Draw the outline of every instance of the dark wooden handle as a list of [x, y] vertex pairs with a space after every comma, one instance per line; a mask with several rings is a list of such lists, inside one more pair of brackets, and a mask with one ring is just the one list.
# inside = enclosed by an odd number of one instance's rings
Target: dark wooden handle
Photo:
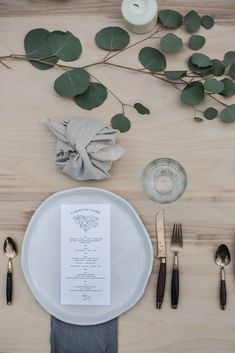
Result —
[[11, 305], [12, 303], [12, 294], [13, 290], [12, 279], [12, 272], [7, 272], [6, 290], [6, 295], [7, 305]]
[[221, 309], [224, 310], [226, 309], [227, 295], [226, 287], [226, 283], [224, 279], [222, 279], [220, 283], [220, 299]]
[[165, 262], [161, 262], [159, 270], [157, 286], [156, 301], [156, 308], [159, 309], [160, 309], [163, 301], [165, 287], [166, 271], [166, 264]]
[[171, 298], [172, 308], [175, 309], [176, 309], [178, 305], [179, 295], [179, 272], [178, 268], [174, 268], [172, 274], [171, 291]]

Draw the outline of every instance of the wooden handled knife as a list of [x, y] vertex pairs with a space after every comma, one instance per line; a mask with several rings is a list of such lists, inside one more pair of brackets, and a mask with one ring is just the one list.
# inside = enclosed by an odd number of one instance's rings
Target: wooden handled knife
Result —
[[157, 245], [157, 256], [160, 260], [160, 266], [158, 276], [157, 286], [156, 299], [156, 308], [159, 309], [161, 308], [164, 296], [165, 287], [166, 271], [166, 243], [164, 229], [164, 215], [163, 210], [156, 215], [155, 222], [156, 229]]

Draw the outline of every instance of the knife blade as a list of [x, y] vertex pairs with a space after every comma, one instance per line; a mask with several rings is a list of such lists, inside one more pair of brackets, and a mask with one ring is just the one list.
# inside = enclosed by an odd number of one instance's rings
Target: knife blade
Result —
[[166, 243], [164, 229], [164, 214], [163, 210], [156, 215], [155, 220], [156, 231], [157, 243], [157, 256], [160, 260], [160, 266], [158, 276], [157, 286], [156, 297], [156, 307], [157, 309], [161, 309], [162, 304], [164, 296], [165, 287], [166, 271]]

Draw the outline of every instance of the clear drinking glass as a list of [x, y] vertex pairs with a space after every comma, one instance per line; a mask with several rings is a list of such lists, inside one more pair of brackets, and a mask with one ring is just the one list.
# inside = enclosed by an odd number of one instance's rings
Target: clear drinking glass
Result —
[[144, 191], [147, 195], [152, 200], [162, 204], [166, 203], [170, 203], [176, 201], [184, 192], [186, 188], [187, 184], [187, 175], [185, 169], [176, 161], [172, 159], [168, 158], [161, 158], [151, 161], [145, 168], [142, 175], [142, 186]]

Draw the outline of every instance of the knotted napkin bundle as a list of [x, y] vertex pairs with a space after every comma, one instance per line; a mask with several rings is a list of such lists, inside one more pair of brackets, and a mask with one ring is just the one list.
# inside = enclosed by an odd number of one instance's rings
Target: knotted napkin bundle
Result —
[[77, 117], [79, 118], [74, 118], [68, 122], [53, 122], [49, 119], [45, 121], [46, 124], [49, 128], [57, 137], [56, 158], [56, 163], [62, 170], [67, 175], [77, 180], [100, 180], [109, 177], [109, 171], [112, 166], [112, 162], [120, 158], [124, 154], [124, 149], [116, 143], [117, 136], [119, 135], [119, 131], [105, 126], [104, 124], [92, 118], [87, 118]]

